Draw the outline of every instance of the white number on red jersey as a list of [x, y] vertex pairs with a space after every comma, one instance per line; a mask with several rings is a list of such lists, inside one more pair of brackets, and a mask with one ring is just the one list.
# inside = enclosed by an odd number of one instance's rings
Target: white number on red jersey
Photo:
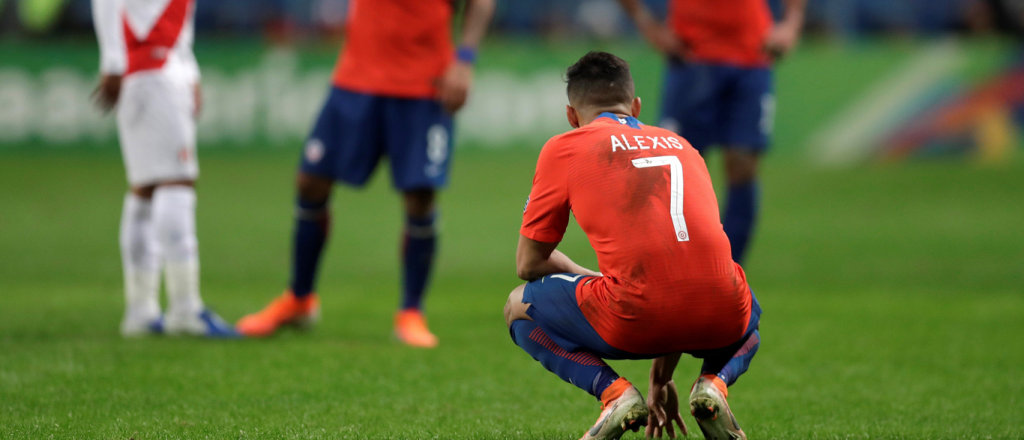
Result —
[[669, 165], [670, 171], [670, 213], [675, 230], [675, 236], [679, 242], [689, 241], [688, 231], [683, 211], [684, 201], [683, 184], [683, 169], [678, 157], [670, 155], [635, 159], [631, 161], [634, 167], [641, 168], [645, 168]]

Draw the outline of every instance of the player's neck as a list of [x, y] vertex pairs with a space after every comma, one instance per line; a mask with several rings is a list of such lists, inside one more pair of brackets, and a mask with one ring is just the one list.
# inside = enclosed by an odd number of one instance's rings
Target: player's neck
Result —
[[608, 107], [590, 110], [590, 109], [584, 112], [580, 112], [580, 126], [588, 125], [600, 117], [603, 113], [610, 113], [620, 117], [632, 117], [629, 107], [625, 105], [619, 105], [621, 106]]

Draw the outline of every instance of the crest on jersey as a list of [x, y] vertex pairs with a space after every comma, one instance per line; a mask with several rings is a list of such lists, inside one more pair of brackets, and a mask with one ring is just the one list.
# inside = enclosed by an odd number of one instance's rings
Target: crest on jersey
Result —
[[525, 213], [527, 209], [530, 202], [530, 197], [529, 195], [524, 206], [523, 212]]
[[304, 151], [305, 158], [309, 163], [316, 164], [323, 158], [324, 152], [324, 148], [323, 143], [318, 139], [312, 138], [307, 141]]

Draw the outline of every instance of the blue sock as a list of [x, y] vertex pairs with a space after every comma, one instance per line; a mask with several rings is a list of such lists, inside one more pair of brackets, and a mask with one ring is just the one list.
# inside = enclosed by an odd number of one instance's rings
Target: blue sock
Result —
[[710, 359], [706, 359], [702, 367], [702, 374], [715, 374], [719, 377], [730, 387], [739, 377], [748, 370], [751, 361], [755, 355], [759, 348], [760, 342], [759, 331], [755, 330], [754, 332], [741, 347], [723, 366], [721, 360]]
[[567, 352], [557, 345], [535, 322], [527, 320], [517, 320], [512, 322], [509, 330], [514, 342], [542, 364], [546, 369], [554, 373], [564, 380], [582, 389], [599, 399], [606, 388], [619, 378], [615, 371], [601, 359], [590, 352], [580, 351], [571, 353]]
[[292, 276], [290, 286], [295, 296], [301, 298], [306, 296], [312, 292], [314, 287], [320, 258], [328, 234], [330, 221], [330, 214], [325, 201], [319, 202], [311, 202], [299, 198], [296, 203], [296, 213], [292, 254]]
[[758, 198], [759, 188], [755, 180], [744, 184], [729, 186], [727, 204], [723, 221], [723, 227], [730, 241], [733, 261], [742, 262], [746, 248], [756, 221], [758, 210]]
[[408, 217], [404, 233], [403, 258], [403, 296], [401, 309], [421, 309], [422, 299], [428, 283], [436, 250], [436, 213], [432, 213], [422, 218]]

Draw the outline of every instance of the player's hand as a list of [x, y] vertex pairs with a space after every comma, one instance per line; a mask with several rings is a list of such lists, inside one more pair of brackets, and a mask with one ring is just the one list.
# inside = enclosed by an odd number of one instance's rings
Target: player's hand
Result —
[[641, 32], [647, 41], [658, 51], [667, 56], [672, 57], [685, 58], [685, 46], [680, 38], [666, 26], [656, 23], [652, 23], [641, 28]]
[[202, 93], [201, 84], [197, 82], [193, 86], [193, 102], [194, 106], [193, 115], [197, 121], [200, 117], [203, 106], [203, 97]]
[[647, 438], [655, 437], [660, 439], [666, 432], [670, 438], [675, 438], [676, 434], [673, 423], [677, 424], [682, 436], [687, 436], [688, 432], [679, 410], [678, 393], [673, 380], [662, 384], [651, 382], [648, 394], [647, 404], [649, 409], [648, 422], [645, 432]]
[[473, 65], [459, 60], [450, 65], [442, 77], [437, 81], [438, 99], [444, 108], [449, 114], [453, 114], [463, 107], [467, 99], [468, 95], [473, 79]]
[[773, 59], [777, 60], [783, 58], [787, 55], [795, 48], [800, 36], [800, 25], [787, 22], [783, 22], [775, 25], [770, 32], [766, 40], [764, 49]]
[[116, 75], [104, 74], [91, 96], [96, 105], [105, 113], [111, 111], [116, 105], [118, 101], [121, 89], [122, 75]]

